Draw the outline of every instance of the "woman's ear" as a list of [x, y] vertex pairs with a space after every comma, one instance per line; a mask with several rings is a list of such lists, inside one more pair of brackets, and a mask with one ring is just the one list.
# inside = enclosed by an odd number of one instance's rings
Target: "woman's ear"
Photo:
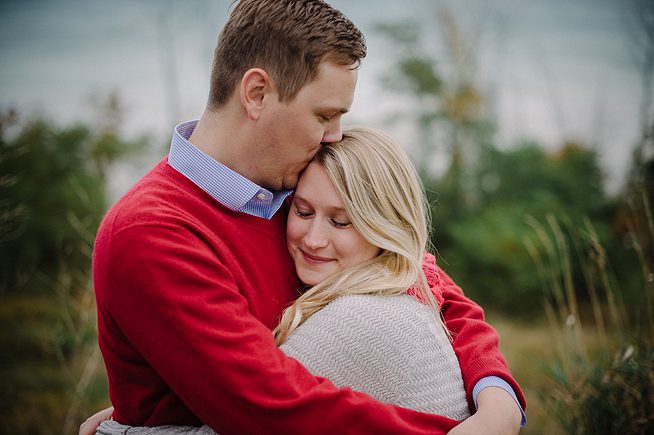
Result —
[[240, 87], [240, 96], [242, 104], [247, 114], [249, 119], [254, 120], [258, 119], [265, 105], [266, 101], [270, 96], [274, 90], [271, 78], [266, 71], [260, 68], [251, 68], [243, 76]]

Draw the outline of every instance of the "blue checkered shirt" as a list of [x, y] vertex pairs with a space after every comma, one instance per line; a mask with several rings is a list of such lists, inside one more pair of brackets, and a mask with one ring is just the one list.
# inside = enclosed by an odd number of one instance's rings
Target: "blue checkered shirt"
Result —
[[194, 120], [177, 125], [174, 132], [168, 159], [168, 164], [192, 181], [219, 202], [232, 210], [241, 212], [267, 219], [271, 219], [281, 206], [286, 198], [291, 194], [293, 190], [270, 191], [261, 187], [217, 161], [199, 149], [188, 140], [196, 126], [198, 121]]

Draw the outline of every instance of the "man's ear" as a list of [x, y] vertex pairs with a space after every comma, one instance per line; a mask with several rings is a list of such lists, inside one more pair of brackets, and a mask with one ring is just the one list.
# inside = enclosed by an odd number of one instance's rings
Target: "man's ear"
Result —
[[247, 114], [249, 119], [254, 120], [258, 119], [265, 105], [267, 99], [273, 94], [274, 88], [272, 81], [268, 73], [264, 70], [260, 68], [251, 68], [243, 76], [240, 87], [240, 96], [242, 104]]

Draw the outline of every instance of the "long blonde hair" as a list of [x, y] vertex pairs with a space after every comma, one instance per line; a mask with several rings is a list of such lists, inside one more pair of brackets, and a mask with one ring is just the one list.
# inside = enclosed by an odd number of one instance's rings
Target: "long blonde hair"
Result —
[[438, 319], [439, 309], [429, 288], [421, 265], [429, 236], [428, 207], [420, 181], [413, 165], [402, 148], [381, 132], [367, 127], [357, 127], [344, 130], [342, 141], [321, 148], [314, 160], [324, 168], [337, 191], [354, 228], [370, 243], [381, 248], [379, 255], [363, 263], [336, 273], [323, 282], [310, 288], [285, 310], [278, 326], [273, 331], [277, 345], [284, 343], [292, 331], [299, 326], [309, 317], [340, 296], [358, 294], [388, 296], [404, 294], [409, 287], [415, 287], [418, 295], [434, 309]]

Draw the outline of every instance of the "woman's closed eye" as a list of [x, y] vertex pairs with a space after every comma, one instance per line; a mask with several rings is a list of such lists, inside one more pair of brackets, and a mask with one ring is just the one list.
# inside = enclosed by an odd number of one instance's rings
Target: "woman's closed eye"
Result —
[[313, 211], [309, 210], [306, 210], [295, 207], [295, 214], [300, 217], [303, 218], [307, 218], [312, 216], [313, 215]]
[[332, 218], [330, 220], [333, 226], [337, 228], [347, 228], [351, 226], [351, 222], [344, 222], [336, 220]]

